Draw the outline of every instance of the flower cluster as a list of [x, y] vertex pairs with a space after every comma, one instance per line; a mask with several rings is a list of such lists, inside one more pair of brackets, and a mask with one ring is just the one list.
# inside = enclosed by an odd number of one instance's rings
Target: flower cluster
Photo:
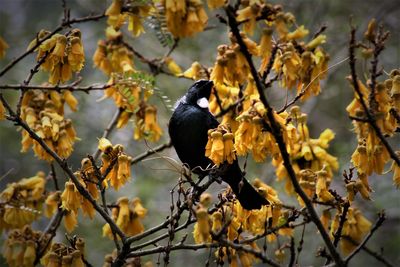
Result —
[[[289, 226], [289, 212], [282, 208], [282, 203], [279, 199], [276, 191], [271, 187], [262, 182], [260, 179], [255, 179], [253, 184], [262, 195], [269, 200], [271, 206], [264, 206], [259, 210], [245, 210], [238, 201], [228, 202], [224, 203], [223, 206], [210, 214], [207, 208], [211, 201], [209, 194], [203, 194], [200, 199], [200, 202], [195, 211], [197, 221], [194, 226], [193, 236], [196, 243], [208, 243], [213, 242], [213, 238], [217, 238], [222, 235], [230, 241], [235, 242], [243, 240], [245, 236], [261, 234], [265, 232], [266, 228], [277, 228], [276, 232], [266, 236], [269, 242], [276, 240], [277, 235], [291, 236], [293, 231]], [[253, 254], [237, 251], [232, 248], [220, 248], [216, 253], [217, 261], [222, 263], [227, 254], [231, 255], [232, 262], [244, 264], [243, 266], [251, 266], [256, 260]], [[254, 241], [248, 246], [258, 251], [259, 249]]]
[[[266, 129], [266, 122], [264, 118], [266, 112], [264, 107], [260, 101], [256, 100], [251, 100], [247, 109], [243, 111], [240, 115], [236, 117], [236, 120], [239, 124], [235, 133], [235, 149], [238, 155], [243, 156], [250, 152], [252, 152], [253, 157], [256, 162], [261, 162], [265, 160], [267, 155], [274, 154], [277, 148], [273, 136]], [[276, 117], [282, 120], [278, 114]]]
[[72, 246], [68, 246], [62, 243], [53, 243], [50, 248], [45, 255], [41, 258], [40, 263], [44, 266], [53, 267], [81, 267], [85, 266], [83, 259], [84, 255], [85, 245], [85, 241], [81, 238], [77, 238], [72, 241]]
[[277, 74], [281, 74], [283, 77], [281, 85], [287, 89], [296, 88], [299, 95], [303, 91], [305, 92], [301, 99], [305, 99], [313, 95], [318, 95], [320, 92], [320, 80], [326, 77], [328, 65], [329, 56], [319, 45], [324, 42], [324, 36], [321, 35], [308, 43], [300, 47], [296, 46], [291, 42], [286, 43], [277, 53], [277, 57], [273, 65], [273, 69]]
[[363, 199], [368, 200], [370, 200], [370, 192], [372, 192], [372, 188], [369, 186], [368, 179], [367, 175], [363, 173], [358, 173], [358, 176], [356, 180], [345, 180], [346, 185], [347, 197], [348, 201], [351, 203], [359, 192]]
[[255, 29], [257, 24], [257, 20], [261, 15], [262, 13], [269, 12], [272, 14], [275, 13], [275, 9], [270, 5], [266, 4], [259, 0], [254, 0], [252, 1], [240, 1], [240, 5], [239, 9], [237, 13], [236, 19], [238, 22], [242, 22], [244, 23], [243, 30], [247, 33], [251, 35], [253, 35]]
[[38, 172], [35, 176], [28, 178], [24, 178], [17, 182], [8, 184], [6, 189], [0, 194], [1, 203], [0, 206], [0, 231], [7, 229], [20, 228], [23, 226], [31, 223], [38, 218], [41, 212], [43, 203], [45, 199], [44, 193], [46, 180], [44, 172]]
[[116, 191], [127, 182], [131, 179], [131, 171], [130, 167], [131, 157], [127, 155], [124, 151], [124, 147], [119, 144], [113, 146], [110, 141], [105, 138], [100, 138], [98, 148], [103, 152], [102, 157], [102, 165], [100, 169], [101, 174], [106, 177], [102, 184], [107, 188], [110, 184]]
[[[292, 125], [289, 136], [291, 140], [292, 145], [289, 150], [289, 154], [292, 161], [292, 165], [297, 177], [304, 180], [302, 183], [304, 187], [311, 186], [317, 186], [315, 192], [320, 200], [329, 202], [332, 198], [327, 190], [333, 176], [333, 171], [336, 171], [339, 167], [337, 158], [328, 153], [327, 150], [330, 142], [334, 137], [334, 133], [329, 129], [327, 129], [321, 133], [318, 139], [314, 139], [310, 137], [309, 130], [307, 124], [307, 115], [300, 112], [300, 107], [296, 106], [292, 108], [287, 120], [289, 120]], [[276, 174], [279, 180], [283, 179], [288, 177], [286, 170], [280, 157], [275, 157], [272, 162], [275, 167], [276, 165]], [[290, 181], [286, 179], [286, 191], [289, 193], [294, 193], [294, 190]]]
[[206, 147], [206, 151], [205, 155], [211, 159], [217, 166], [226, 161], [231, 165], [236, 158], [236, 155], [234, 149], [234, 135], [230, 131], [229, 127], [221, 124], [216, 129], [212, 129], [208, 131], [208, 141]]
[[[68, 158], [71, 154], [73, 150], [73, 145], [77, 139], [75, 130], [70, 119], [64, 118], [64, 103], [66, 102], [73, 111], [77, 111], [77, 101], [70, 91], [66, 90], [61, 93], [52, 90], [48, 91], [40, 90], [28, 90], [24, 95], [21, 104], [21, 117], [32, 130], [55, 152], [61, 157]], [[31, 146], [36, 156], [43, 160], [52, 161], [53, 159], [43, 148], [39, 143], [31, 138], [28, 132], [23, 130], [22, 133], [22, 152], [27, 152]]]
[[5, 52], [9, 47], [8, 45], [2, 37], [0, 35], [0, 59], [2, 59], [5, 55], [6, 52]]
[[[141, 221], [147, 214], [147, 210], [143, 207], [139, 198], [135, 198], [130, 201], [127, 197], [122, 197], [117, 200], [116, 205], [112, 209], [112, 218], [115, 222], [118, 227], [126, 234], [130, 236], [136, 235], [144, 231], [144, 227]], [[115, 239], [109, 224], [105, 224], [103, 227], [103, 236], [107, 236], [111, 239]]]
[[135, 114], [135, 122], [134, 139], [136, 140], [144, 138], [145, 139], [153, 142], [158, 141], [162, 134], [162, 130], [158, 124], [156, 114], [157, 116], [157, 110], [156, 106], [148, 104], [147, 102], [150, 96], [153, 95], [154, 87], [153, 83], [145, 74], [137, 73], [121, 75], [114, 73], [108, 83], [112, 85], [105, 92], [105, 96], [113, 98], [117, 106], [123, 110], [123, 111], [117, 123], [117, 128], [120, 128], [126, 125], [131, 117]]
[[112, 28], [108, 27], [106, 31], [106, 35], [107, 39], [98, 41], [97, 48], [93, 56], [94, 65], [102, 71], [109, 76], [114, 72], [121, 73], [126, 72], [130, 72], [134, 71], [133, 57], [133, 53], [124, 45], [123, 40], [122, 32], [116, 31]]
[[[343, 227], [342, 234], [343, 237], [339, 241], [340, 247], [344, 254], [348, 254], [352, 252], [363, 239], [366, 234], [370, 232], [371, 226], [371, 222], [362, 215], [361, 211], [356, 208], [351, 207], [348, 211]], [[331, 223], [331, 228], [330, 228], [332, 239], [334, 234], [337, 230], [339, 226], [340, 222], [340, 218], [341, 212], [338, 210], [334, 218]], [[352, 243], [353, 240], [356, 244]]]
[[[41, 69], [50, 73], [49, 82], [52, 84], [56, 84], [70, 80], [73, 72], [79, 72], [83, 67], [85, 60], [84, 51], [81, 38], [81, 33], [79, 29], [73, 29], [65, 35], [61, 34], [55, 34], [40, 45], [37, 50], [37, 61], [45, 57], [43, 64], [41, 65]], [[38, 40], [45, 38], [50, 32], [42, 30], [36, 39], [31, 42], [28, 49], [35, 46]]]
[[150, 141], [155, 142], [159, 140], [162, 134], [162, 130], [157, 121], [157, 107], [154, 105], [150, 105], [142, 102], [139, 110], [135, 114], [135, 121], [134, 140], [138, 140], [143, 138]]
[[[117, 190], [130, 179], [130, 157], [125, 154], [121, 145], [113, 146], [107, 139], [103, 138], [99, 142], [99, 149], [103, 152], [102, 159], [103, 166], [99, 169], [94, 166], [89, 158], [84, 158], [81, 162], [81, 166], [80, 171], [74, 173], [79, 182], [95, 201], [99, 199], [99, 188], [103, 189], [108, 187], [108, 181]], [[46, 200], [46, 216], [52, 216], [61, 203], [61, 207], [66, 211], [64, 218], [64, 225], [69, 233], [76, 227], [77, 223], [78, 210], [82, 209], [83, 215], [93, 219], [96, 213], [92, 204], [85, 198], [81, 195], [76, 186], [72, 181], [66, 181], [64, 190], [61, 194], [57, 191], [49, 195]]]
[[[364, 175], [369, 176], [374, 172], [381, 175], [384, 171], [384, 166], [390, 159], [389, 153], [378, 137], [375, 131], [366, 119], [365, 111], [361, 103], [361, 97], [355, 92], [355, 97], [352, 102], [348, 105], [346, 109], [350, 116], [361, 120], [353, 120], [354, 130], [357, 134], [358, 146], [352, 155], [351, 160], [360, 175]], [[394, 113], [398, 113], [400, 109], [400, 70], [395, 69], [390, 72], [390, 77], [386, 81], [377, 83], [375, 87], [375, 95], [371, 98], [369, 89], [360, 81], [356, 83], [362, 95], [362, 98], [367, 107], [374, 115], [377, 125], [384, 135], [392, 136], [399, 125], [395, 117]], [[393, 178], [395, 184], [398, 186], [399, 182], [396, 183], [396, 174]], [[367, 179], [365, 179], [365, 187], [368, 187]], [[354, 87], [353, 81], [350, 78], [349, 80]]]
[[148, 17], [154, 9], [152, 5], [152, 1], [146, 1], [120, 0], [113, 0], [112, 4], [108, 8], [105, 13], [108, 17], [107, 23], [111, 26], [118, 30], [122, 27], [126, 20], [128, 20], [128, 29], [134, 36], [138, 36], [144, 32], [143, 23], [144, 18]]
[[203, 4], [201, 0], [162, 0], [161, 3], [165, 10], [167, 26], [169, 31], [177, 38], [188, 37], [192, 36], [197, 33], [203, 31], [208, 21], [208, 17], [204, 9]]
[[185, 71], [181, 74], [183, 77], [188, 78], [195, 80], [206, 79], [207, 77], [207, 73], [204, 67], [197, 61], [196, 61], [194, 62], [193, 62], [190, 68]]
[[[78, 209], [81, 208], [82, 204], [83, 197], [81, 196], [73, 182], [69, 181], [65, 183], [65, 188], [61, 196], [61, 198], [62, 208], [67, 211], [64, 217], [64, 225], [67, 232], [71, 232], [74, 230], [78, 223], [77, 219], [78, 213]], [[55, 210], [54, 208], [51, 210]]]
[[[244, 83], [249, 73], [249, 68], [246, 60], [244, 56], [240, 50], [240, 47], [237, 43], [237, 41], [233, 34], [230, 34], [230, 38], [232, 43], [231, 45], [221, 45], [217, 47], [218, 53], [217, 58], [211, 73], [210, 76], [216, 86], [219, 84], [225, 84], [236, 87], [240, 84]], [[242, 31], [241, 35], [250, 53], [255, 56], [259, 55], [259, 50], [257, 45], [254, 41], [249, 38]]]
[[3, 254], [9, 267], [18, 267], [22, 266], [27, 267], [33, 267], [36, 259], [38, 250], [44, 245], [43, 242], [45, 242], [45, 238], [43, 238], [43, 233], [39, 231], [33, 231], [29, 225], [25, 225], [22, 229], [15, 229], [9, 232], [8, 236], [4, 244]]

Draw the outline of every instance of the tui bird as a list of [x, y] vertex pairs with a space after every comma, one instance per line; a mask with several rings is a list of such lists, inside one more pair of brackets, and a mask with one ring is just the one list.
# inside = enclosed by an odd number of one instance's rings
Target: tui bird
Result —
[[[208, 174], [203, 172], [208, 166], [212, 165], [212, 161], [205, 156], [205, 149], [208, 139], [208, 130], [213, 129], [218, 127], [219, 123], [211, 113], [208, 108], [208, 100], [210, 96], [213, 85], [213, 81], [203, 80], [199, 80], [192, 85], [184, 96], [177, 101], [174, 112], [169, 123], [169, 134], [173, 145], [181, 161], [187, 164], [196, 174]], [[219, 174], [224, 182], [228, 183], [242, 206], [247, 210], [260, 209], [262, 205], [266, 205], [270, 203], [259, 194], [245, 178], [240, 168], [237, 159], [231, 164], [226, 163], [222, 165], [223, 170]]]

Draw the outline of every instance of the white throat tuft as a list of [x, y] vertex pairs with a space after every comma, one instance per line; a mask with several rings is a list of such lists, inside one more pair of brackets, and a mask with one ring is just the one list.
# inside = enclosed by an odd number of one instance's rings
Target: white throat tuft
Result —
[[197, 100], [197, 105], [202, 108], [208, 109], [209, 106], [209, 102], [208, 102], [207, 98], [204, 97]]

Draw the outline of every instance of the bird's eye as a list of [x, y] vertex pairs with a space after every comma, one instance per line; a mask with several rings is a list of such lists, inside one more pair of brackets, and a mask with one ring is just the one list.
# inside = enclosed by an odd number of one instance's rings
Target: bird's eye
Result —
[[209, 107], [209, 103], [207, 99], [208, 98], [203, 97], [197, 100], [197, 105], [202, 108], [207, 108]]

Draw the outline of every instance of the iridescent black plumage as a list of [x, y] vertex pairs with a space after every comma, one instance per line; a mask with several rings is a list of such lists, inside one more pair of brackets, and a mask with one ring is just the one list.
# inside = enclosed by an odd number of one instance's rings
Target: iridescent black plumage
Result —
[[[202, 98], [209, 99], [213, 85], [212, 81], [201, 80], [193, 84], [186, 94], [177, 103], [173, 114], [169, 123], [169, 133], [173, 145], [181, 161], [186, 164], [197, 173], [202, 173], [201, 169], [205, 169], [212, 164], [211, 160], [205, 156], [205, 149], [208, 139], [208, 130], [218, 127], [219, 123], [207, 108], [203, 108], [198, 105], [198, 100]], [[222, 180], [229, 184], [242, 206], [246, 209], [260, 209], [262, 205], [268, 204], [268, 201], [261, 196], [257, 192], [244, 177], [236, 159], [231, 165], [226, 166], [221, 173]]]

